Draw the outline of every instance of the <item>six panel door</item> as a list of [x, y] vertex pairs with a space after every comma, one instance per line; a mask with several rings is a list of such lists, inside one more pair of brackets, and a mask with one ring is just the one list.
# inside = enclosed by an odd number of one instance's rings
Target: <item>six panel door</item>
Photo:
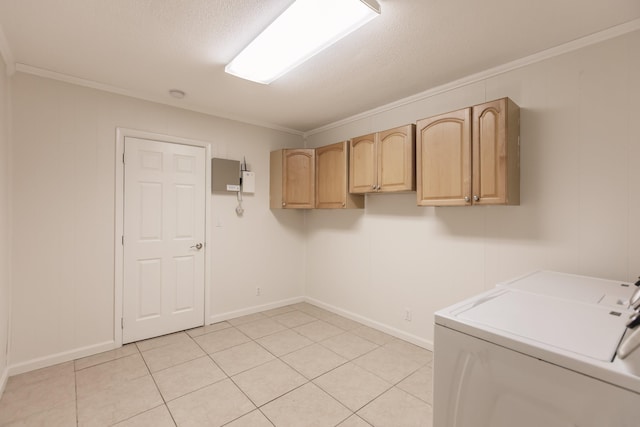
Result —
[[125, 137], [124, 227], [123, 344], [190, 328], [204, 324], [204, 265], [206, 148]]

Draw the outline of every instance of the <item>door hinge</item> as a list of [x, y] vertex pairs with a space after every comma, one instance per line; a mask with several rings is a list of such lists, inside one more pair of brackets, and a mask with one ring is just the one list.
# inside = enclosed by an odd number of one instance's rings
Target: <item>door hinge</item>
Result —
[[124, 329], [124, 320], [125, 319], [121, 318], [121, 329]]

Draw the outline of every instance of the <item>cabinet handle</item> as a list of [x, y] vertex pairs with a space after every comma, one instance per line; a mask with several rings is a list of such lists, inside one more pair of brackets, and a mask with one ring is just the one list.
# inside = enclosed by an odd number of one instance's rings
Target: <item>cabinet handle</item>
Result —
[[477, 201], [476, 202], [480, 200], [480, 199], [478, 195], [474, 195], [473, 199], [475, 200], [473, 201]]
[[464, 199], [464, 201], [468, 203], [470, 201], [470, 197], [469, 196], [465, 196]]

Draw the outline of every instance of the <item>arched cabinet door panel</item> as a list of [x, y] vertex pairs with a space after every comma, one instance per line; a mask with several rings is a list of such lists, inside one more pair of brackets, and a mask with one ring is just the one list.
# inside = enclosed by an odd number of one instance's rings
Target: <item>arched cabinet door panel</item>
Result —
[[282, 149], [271, 152], [270, 161], [270, 209], [310, 209], [315, 207], [315, 149]]
[[349, 188], [351, 193], [358, 193], [405, 192], [415, 190], [415, 124], [410, 124], [381, 132], [360, 136], [352, 139], [350, 143], [350, 184]]
[[348, 177], [348, 157], [349, 141], [344, 141], [320, 147], [315, 149], [316, 173], [315, 177], [316, 181], [315, 186], [316, 193], [315, 202], [315, 207], [321, 209], [359, 209], [364, 208], [364, 195], [349, 194]]
[[447, 206], [466, 205], [471, 203], [471, 125], [470, 120], [471, 108], [460, 110], [417, 121], [417, 202], [419, 206]]
[[519, 107], [507, 97], [497, 100], [418, 121], [417, 126], [416, 160], [417, 204], [421, 206], [512, 205], [518, 205], [520, 201], [520, 184]]

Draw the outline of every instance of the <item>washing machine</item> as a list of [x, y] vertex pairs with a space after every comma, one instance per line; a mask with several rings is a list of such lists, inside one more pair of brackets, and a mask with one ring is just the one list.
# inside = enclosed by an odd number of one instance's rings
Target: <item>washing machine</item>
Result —
[[633, 284], [554, 272], [542, 271], [498, 284], [495, 288], [437, 312], [435, 318], [434, 363], [434, 427], [441, 427], [636, 427], [640, 426], [640, 330], [636, 308], [640, 303], [640, 291]]

